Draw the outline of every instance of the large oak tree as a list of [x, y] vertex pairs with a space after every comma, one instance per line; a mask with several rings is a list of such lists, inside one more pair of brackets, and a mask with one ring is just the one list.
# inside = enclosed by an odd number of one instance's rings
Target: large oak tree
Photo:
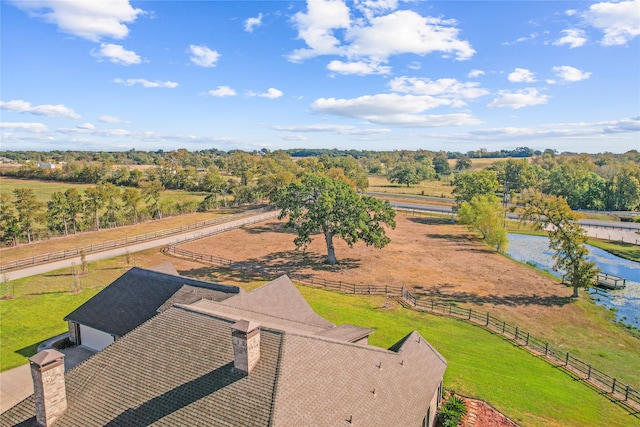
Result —
[[337, 263], [333, 240], [334, 236], [341, 238], [351, 246], [360, 240], [381, 249], [390, 242], [383, 224], [395, 229], [395, 212], [388, 202], [360, 195], [349, 185], [343, 181], [318, 174], [307, 174], [300, 183], [293, 183], [279, 190], [273, 200], [277, 207], [282, 209], [279, 218], [289, 217], [285, 227], [295, 229], [299, 235], [293, 240], [297, 247], [304, 247], [311, 242], [313, 233], [323, 233], [327, 248], [328, 255], [326, 263], [333, 265]]

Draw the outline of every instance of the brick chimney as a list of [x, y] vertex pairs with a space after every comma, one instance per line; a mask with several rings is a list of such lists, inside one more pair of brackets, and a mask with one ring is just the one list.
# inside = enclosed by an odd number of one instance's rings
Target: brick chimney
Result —
[[240, 320], [232, 325], [232, 339], [234, 354], [234, 368], [249, 375], [260, 358], [260, 325], [255, 322], [244, 320]]
[[38, 424], [46, 427], [50, 426], [63, 414], [67, 407], [65, 381], [64, 354], [52, 349], [42, 351], [30, 358], [30, 366], [34, 387], [34, 393], [36, 416]]

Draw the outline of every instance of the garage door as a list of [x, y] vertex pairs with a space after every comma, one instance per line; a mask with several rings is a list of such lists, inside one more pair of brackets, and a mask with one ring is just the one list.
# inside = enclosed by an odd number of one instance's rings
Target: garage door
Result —
[[106, 333], [84, 325], [80, 325], [80, 333], [81, 345], [97, 351], [101, 350], [109, 345], [115, 341], [112, 335]]

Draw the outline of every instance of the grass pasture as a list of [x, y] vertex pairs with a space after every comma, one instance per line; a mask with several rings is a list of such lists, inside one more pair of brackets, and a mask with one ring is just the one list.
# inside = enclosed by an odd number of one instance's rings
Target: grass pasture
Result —
[[13, 201], [13, 189], [32, 189], [34, 192], [38, 201], [45, 203], [51, 199], [52, 194], [59, 191], [63, 192], [70, 188], [74, 188], [82, 195], [86, 189], [95, 186], [91, 184], [83, 184], [36, 180], [20, 179], [4, 177], [0, 177], [0, 193], [10, 195]]
[[389, 182], [386, 175], [369, 175], [369, 186], [366, 191], [374, 192], [378, 192], [394, 194], [398, 194], [421, 195], [433, 197], [441, 197], [452, 198], [451, 192], [454, 187], [450, 185], [448, 178], [444, 178], [442, 181], [436, 180], [427, 180], [423, 181], [419, 184], [408, 187], [406, 185], [393, 183]]
[[634, 416], [584, 384], [522, 349], [489, 332], [455, 319], [420, 313], [399, 308], [383, 309], [384, 298], [344, 295], [328, 291], [301, 287], [300, 290], [312, 307], [322, 316], [338, 324], [347, 323], [363, 325], [377, 329], [370, 337], [370, 344], [387, 348], [411, 331], [415, 329], [447, 359], [448, 367], [445, 376], [445, 387], [458, 393], [487, 401], [522, 426], [629, 426], [638, 425], [640, 418]]

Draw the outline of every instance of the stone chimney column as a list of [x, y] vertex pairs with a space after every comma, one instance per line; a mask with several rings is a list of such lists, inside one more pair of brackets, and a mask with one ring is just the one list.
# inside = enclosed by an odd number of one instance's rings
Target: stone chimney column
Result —
[[52, 349], [42, 351], [30, 358], [30, 366], [34, 387], [34, 393], [36, 416], [38, 424], [46, 427], [50, 426], [63, 414], [67, 407], [65, 381], [64, 354]]
[[245, 320], [240, 320], [232, 326], [232, 339], [234, 354], [234, 368], [249, 375], [260, 358], [260, 331], [258, 323]]

